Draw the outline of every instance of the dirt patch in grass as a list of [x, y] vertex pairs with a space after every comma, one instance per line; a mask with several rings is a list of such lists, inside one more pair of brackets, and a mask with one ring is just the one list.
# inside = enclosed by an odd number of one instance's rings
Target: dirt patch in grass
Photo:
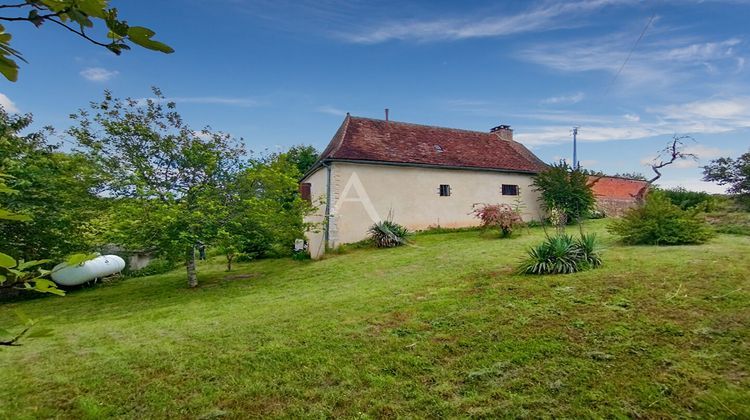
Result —
[[226, 281], [230, 281], [243, 280], [254, 279], [259, 277], [262, 275], [259, 273], [243, 273], [239, 274], [226, 275], [223, 279]]

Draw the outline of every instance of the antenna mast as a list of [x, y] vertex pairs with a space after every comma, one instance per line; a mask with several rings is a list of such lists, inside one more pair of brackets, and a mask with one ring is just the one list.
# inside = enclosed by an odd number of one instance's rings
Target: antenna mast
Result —
[[574, 126], [572, 131], [573, 135], [573, 164], [572, 166], [574, 170], [578, 169], [579, 167], [577, 159], [577, 137], [579, 126]]

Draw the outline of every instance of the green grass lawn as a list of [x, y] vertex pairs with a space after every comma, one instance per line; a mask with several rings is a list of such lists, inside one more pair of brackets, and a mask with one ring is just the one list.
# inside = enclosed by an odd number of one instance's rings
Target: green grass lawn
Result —
[[599, 233], [606, 247], [604, 268], [574, 275], [531, 277], [512, 274], [526, 247], [543, 238], [540, 228], [511, 239], [495, 239], [474, 231], [416, 236], [413, 246], [386, 250], [358, 249], [320, 261], [265, 260], [241, 265], [226, 274], [221, 259], [200, 265], [200, 289], [187, 290], [182, 270], [165, 275], [132, 279], [74, 292], [63, 298], [53, 297], [0, 305], [0, 320], [13, 320], [13, 310], [19, 308], [31, 316], [52, 315], [53, 337], [26, 339], [22, 347], [0, 348], [0, 417], [55, 417], [88, 418], [119, 416], [132, 418], [285, 416], [290, 417], [434, 417], [438, 416], [535, 417], [750, 417], [750, 236], [721, 235], [703, 246], [639, 247], [618, 245], [605, 231], [603, 219], [586, 227]]

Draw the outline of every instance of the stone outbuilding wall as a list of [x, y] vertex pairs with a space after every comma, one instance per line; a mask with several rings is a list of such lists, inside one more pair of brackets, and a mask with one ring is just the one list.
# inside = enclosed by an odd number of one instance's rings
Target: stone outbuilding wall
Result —
[[597, 201], [597, 209], [609, 217], [616, 217], [620, 216], [628, 209], [636, 205], [636, 197], [639, 191], [647, 185], [647, 181], [625, 178], [606, 176], [590, 176], [590, 182], [594, 182], [592, 189]]

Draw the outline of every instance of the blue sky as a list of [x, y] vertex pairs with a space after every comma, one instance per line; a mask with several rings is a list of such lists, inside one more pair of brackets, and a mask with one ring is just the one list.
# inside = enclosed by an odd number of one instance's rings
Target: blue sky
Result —
[[12, 110], [34, 113], [37, 123], [63, 130], [70, 125], [68, 115], [110, 89], [118, 96], [147, 97], [153, 84], [160, 87], [196, 129], [207, 125], [243, 138], [249, 149], [277, 151], [302, 142], [323, 149], [348, 111], [355, 115], [382, 118], [386, 106], [394, 120], [484, 131], [501, 123], [513, 126], [517, 138], [547, 162], [571, 156], [571, 126], [580, 126], [579, 158], [585, 167], [606, 172], [651, 172], [645, 164], [676, 134], [694, 136], [687, 148], [701, 157], [699, 162], [685, 161], [666, 170], [662, 184], [720, 192], [719, 186], [700, 182], [700, 166], [719, 156], [736, 156], [748, 150], [750, 137], [750, 34], [747, 29], [750, 1], [667, 1], [603, 0], [558, 2], [546, 1], [456, 1], [226, 0], [112, 0], [129, 23], [150, 27], [177, 52], [168, 55], [136, 49], [119, 57], [51, 27], [35, 29], [29, 24], [6, 24], [14, 36], [13, 45], [27, 57], [18, 84], [2, 82], [0, 102]]

